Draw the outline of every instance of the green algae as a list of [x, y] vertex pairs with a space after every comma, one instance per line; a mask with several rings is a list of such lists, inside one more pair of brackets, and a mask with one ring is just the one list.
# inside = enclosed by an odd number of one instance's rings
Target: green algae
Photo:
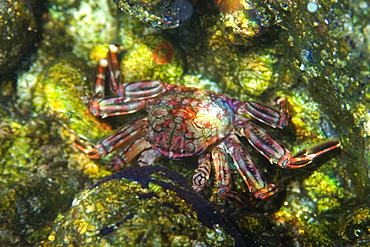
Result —
[[159, 29], [165, 29], [176, 28], [183, 22], [190, 18], [193, 13], [192, 10], [192, 4], [190, 1], [185, 9], [183, 5], [185, 2], [176, 3], [176, 0], [160, 0], [148, 1], [144, 0], [126, 1], [117, 0], [115, 2], [119, 8], [130, 16], [131, 18], [140, 20], [142, 22]]
[[320, 112], [320, 107], [318, 103], [314, 101], [312, 101], [310, 96], [307, 92], [303, 91], [298, 92], [294, 91], [283, 91], [276, 94], [287, 99], [291, 113], [291, 123], [294, 127], [296, 131], [296, 135], [300, 138], [307, 138], [324, 139], [319, 127], [321, 115]]
[[146, 36], [145, 38], [139, 40], [127, 51], [122, 60], [121, 67], [125, 82], [144, 80], [150, 79], [163, 81], [168, 83], [179, 84], [180, 79], [184, 71], [184, 62], [182, 58], [182, 54], [176, 46], [162, 36]]
[[342, 223], [339, 231], [339, 235], [344, 239], [353, 243], [358, 243], [358, 245], [365, 244], [367, 243], [369, 238], [370, 232], [369, 224], [370, 218], [370, 212], [369, 207], [363, 206], [365, 207], [358, 208], [345, 217]]
[[86, 80], [86, 76], [83, 70], [84, 66], [83, 60], [81, 61], [72, 56], [67, 59], [60, 59], [54, 62], [45, 70], [39, 78], [37, 85], [33, 102], [36, 111], [40, 112], [45, 111], [51, 116], [57, 119], [63, 126], [86, 139], [96, 140], [111, 132], [109, 125], [100, 122], [94, 117], [91, 114], [87, 113], [86, 104], [92, 92]]
[[[7, 135], [1, 139], [1, 146], [0, 153], [2, 157], [0, 164], [1, 169], [0, 210], [1, 217], [0, 222], [2, 234], [0, 241], [2, 245], [26, 245], [30, 243], [41, 243], [52, 229], [52, 223], [57, 214], [67, 209], [72, 199], [72, 195], [82, 189], [84, 183], [88, 182], [88, 178], [84, 178], [81, 171], [78, 171], [78, 166], [83, 165], [75, 159], [70, 159], [71, 146], [62, 139], [59, 134], [60, 125], [53, 120], [39, 117], [35, 118], [30, 117], [27, 121], [20, 121], [2, 113], [1, 120], [7, 123]], [[96, 172], [93, 177], [100, 173]]]
[[249, 100], [254, 97], [259, 96], [271, 88], [274, 76], [274, 67], [276, 62], [275, 51], [265, 46], [246, 48], [231, 45], [218, 27], [216, 23], [210, 23], [206, 22], [208, 26], [203, 32], [204, 40], [200, 41], [193, 46], [189, 45], [187, 49], [186, 57], [188, 62], [188, 72], [191, 74], [201, 74], [212, 81], [216, 81], [219, 87], [223, 90], [222, 92], [242, 100]]
[[341, 199], [344, 199], [345, 192], [343, 188], [341, 187], [339, 182], [333, 178], [331, 178], [322, 173], [314, 172], [309, 179], [304, 180], [304, 185], [306, 188], [308, 194], [317, 204], [317, 209], [319, 214], [328, 210], [332, 210], [340, 208], [341, 204]]
[[[357, 75], [368, 69], [368, 60], [357, 59], [356, 57], [369, 52], [354, 49], [350, 52], [351, 48], [347, 40], [355, 37], [357, 33], [351, 33], [345, 29], [352, 25], [354, 16], [350, 16], [346, 11], [349, 2], [326, 1], [318, 12], [314, 14], [310, 13], [304, 9], [304, 5], [297, 5], [296, 20], [284, 23], [289, 29], [298, 31], [291, 34], [293, 46], [300, 48], [292, 50], [298, 59], [294, 66], [302, 70], [303, 82], [308, 85], [307, 90], [314, 101], [320, 104], [322, 113], [329, 118], [332, 123], [341, 123], [336, 125], [338, 134], [341, 138], [343, 146], [343, 152], [342, 159], [348, 163], [346, 175], [355, 181], [356, 193], [364, 195], [368, 195], [369, 187], [368, 178], [366, 168], [362, 165], [365, 161], [365, 139], [362, 138], [361, 130], [357, 119], [358, 115], [357, 110], [363, 108], [361, 101], [354, 94], [359, 93], [362, 77]], [[356, 151], [352, 149], [353, 142], [357, 145]], [[306, 32], [299, 28], [304, 25]], [[329, 26], [328, 21], [335, 24]], [[341, 23], [345, 26], [337, 25]], [[348, 152], [349, 148], [353, 151]]]
[[[52, 21], [47, 24], [51, 25], [47, 28], [55, 28], [57, 32], [62, 32], [64, 36], [56, 36], [52, 38], [54, 42], [60, 43], [61, 46], [69, 45], [74, 54], [87, 60], [90, 52], [96, 44], [100, 43], [103, 41], [107, 43], [113, 42], [116, 36], [115, 33], [117, 26], [116, 20], [112, 14], [108, 2], [99, 3], [99, 4], [93, 1], [72, 1], [58, 0], [56, 1], [51, 1], [49, 11]], [[106, 24], [110, 22], [110, 26]]]
[[[56, 149], [57, 137], [52, 135], [46, 136], [43, 134], [39, 136], [32, 136], [30, 133], [34, 134], [40, 131], [44, 131], [45, 126], [31, 122], [14, 132], [12, 137], [8, 138], [5, 144], [1, 146], [3, 152], [6, 148], [1, 165], [1, 188], [0, 213], [3, 217], [1, 219], [1, 231], [8, 233], [1, 236], [1, 243], [5, 245], [21, 245], [43, 241], [51, 229], [51, 223], [57, 213], [67, 209], [72, 198], [70, 196], [82, 188], [79, 176], [72, 171], [54, 165], [48, 167], [53, 163], [61, 165], [65, 161], [57, 159], [53, 161], [53, 157], [62, 157], [62, 152], [59, 151], [60, 145]], [[34, 149], [36, 144], [40, 149]], [[36, 132], [33, 128], [37, 128]], [[49, 143], [53, 140], [53, 144]]]
[[[369, 240], [367, 207], [358, 208], [358, 204], [367, 203], [369, 184], [366, 169], [369, 163], [369, 119], [367, 112], [369, 105], [368, 87], [365, 82], [368, 75], [368, 58], [369, 41], [361, 45], [358, 41], [367, 24], [364, 17], [368, 9], [343, 1], [323, 1], [316, 13], [307, 12], [307, 2], [276, 1], [269, 6], [280, 29], [272, 28], [272, 35], [259, 37], [253, 47], [247, 48], [230, 44], [220, 24], [219, 16], [200, 8], [197, 26], [188, 26], [163, 34], [134, 21], [110, 7], [100, 7], [88, 1], [51, 1], [45, 23], [44, 36], [30, 71], [19, 75], [17, 82], [18, 103], [11, 112], [32, 112], [28, 115], [2, 114], [0, 124], [3, 189], [1, 194], [10, 201], [1, 200], [2, 215], [10, 215], [2, 219], [2, 232], [6, 233], [0, 241], [13, 244], [43, 243], [51, 231], [54, 218], [65, 218], [56, 222], [68, 223], [71, 231], [85, 234], [91, 230], [96, 233], [99, 222], [83, 212], [86, 221], [77, 226], [72, 226], [72, 215], [62, 216], [74, 194], [95, 179], [109, 174], [102, 164], [91, 161], [71, 147], [77, 135], [94, 141], [107, 135], [109, 131], [99, 130], [100, 123], [86, 113], [86, 104], [93, 82], [95, 62], [106, 53], [101, 48], [112, 42], [124, 45], [122, 68], [126, 81], [149, 79], [157, 79], [172, 83], [199, 86], [216, 90], [241, 99], [256, 100], [271, 105], [276, 95], [287, 97], [292, 109], [292, 128], [276, 131], [266, 128], [286, 144], [294, 153], [327, 138], [339, 136], [343, 146], [338, 159], [323, 163], [326, 158], [313, 163], [310, 167], [292, 171], [275, 171], [271, 166], [261, 166], [261, 172], [286, 190], [269, 201], [259, 203], [267, 212], [261, 213], [252, 207], [248, 209], [251, 213], [235, 223], [245, 233], [254, 232], [257, 236], [245, 234], [253, 241], [264, 236], [270, 246], [288, 242], [309, 246], [352, 243], [365, 243]], [[189, 215], [189, 207], [174, 195], [165, 191], [159, 185], [151, 185], [149, 190], [174, 199], [174, 203], [184, 207], [175, 222], [163, 216], [151, 225], [154, 229], [152, 237], [159, 241], [157, 229], [162, 229], [169, 236], [166, 243], [179, 244], [189, 243], [189, 237], [168, 228], [171, 224], [183, 227], [184, 232], [191, 234], [191, 230], [202, 228], [195, 217], [182, 221], [181, 214]], [[175, 58], [165, 66], [153, 63], [153, 51], [159, 43], [170, 43], [175, 51]], [[154, 201], [148, 200], [149, 213], [138, 220], [133, 235], [139, 239], [147, 233], [138, 227], [147, 225], [149, 215], [158, 214]], [[96, 195], [87, 206], [80, 200], [81, 206], [96, 210], [93, 214], [103, 220], [110, 219], [115, 216], [98, 214], [106, 212], [99, 202], [99, 188], [94, 188]], [[243, 214], [237, 207], [224, 202], [215, 192], [209, 199], [221, 211], [232, 211], [237, 218]], [[186, 175], [190, 182], [192, 172], [187, 163], [163, 159], [160, 163]], [[108, 197], [119, 198], [120, 186], [127, 188], [128, 181], [112, 183], [117, 191], [110, 191]], [[247, 189], [235, 172], [235, 183], [241, 192]], [[41, 198], [37, 192], [43, 190], [43, 185], [50, 189], [46, 194], [49, 199]], [[110, 210], [117, 213], [121, 204], [113, 200]], [[208, 241], [216, 237], [228, 238], [208, 230]], [[332, 219], [347, 210], [350, 214], [340, 215], [341, 224]], [[70, 212], [79, 212], [77, 199]], [[209, 195], [213, 185], [211, 180], [204, 195]], [[253, 153], [253, 158], [264, 164], [258, 153]], [[11, 95], [2, 81], [3, 94]], [[52, 233], [50, 240], [63, 241]], [[346, 203], [352, 198], [356, 199], [355, 205]], [[323, 128], [323, 117], [330, 124]], [[81, 234], [83, 240], [95, 238]], [[72, 242], [72, 236], [68, 235], [67, 240]], [[349, 6], [353, 13], [346, 13]], [[40, 224], [27, 224], [32, 221]], [[126, 215], [120, 210], [119, 215]]]
[[331, 245], [335, 240], [336, 244], [340, 242], [337, 236], [337, 231], [340, 226], [338, 219], [332, 216], [332, 214], [336, 215], [339, 210], [344, 207], [343, 203], [345, 194], [342, 187], [333, 178], [329, 178], [324, 172], [315, 172], [303, 182], [303, 186], [298, 186], [296, 183], [288, 186], [288, 196], [283, 205], [274, 215], [278, 226], [283, 227], [289, 231], [289, 235], [294, 236], [295, 240], [299, 242], [304, 243], [310, 246], [324, 246]]

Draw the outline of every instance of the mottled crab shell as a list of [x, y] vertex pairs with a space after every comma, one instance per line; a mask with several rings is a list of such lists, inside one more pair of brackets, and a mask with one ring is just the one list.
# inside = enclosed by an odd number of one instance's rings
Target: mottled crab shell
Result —
[[234, 114], [230, 106], [220, 98], [212, 97], [213, 95], [204, 90], [193, 89], [185, 92], [177, 92], [162, 96], [150, 104], [151, 106], [148, 115], [148, 128], [147, 141], [157, 148], [159, 152], [168, 157], [173, 158], [178, 158], [197, 155], [224, 138], [234, 129]]

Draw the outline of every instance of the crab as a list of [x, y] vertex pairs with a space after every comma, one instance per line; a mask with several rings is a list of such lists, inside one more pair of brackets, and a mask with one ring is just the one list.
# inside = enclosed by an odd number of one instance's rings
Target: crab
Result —
[[[145, 111], [147, 115], [122, 127], [114, 133], [95, 145], [84, 145], [78, 142], [74, 145], [92, 159], [100, 159], [113, 152], [119, 150], [118, 154], [111, 162], [112, 170], [116, 171], [122, 168], [137, 156], [139, 165], [143, 166], [153, 164], [156, 159], [162, 155], [172, 159], [179, 159], [185, 157], [198, 156], [198, 166], [192, 179], [194, 190], [199, 192], [203, 189], [210, 177], [211, 170], [213, 165], [218, 194], [227, 199], [237, 199], [236, 193], [232, 191], [231, 170], [229, 162], [233, 164], [251, 193], [258, 199], [265, 199], [273, 195], [278, 191], [278, 187], [274, 184], [266, 182], [239, 138], [243, 136], [247, 139], [251, 146], [269, 160], [271, 164], [276, 164], [282, 168], [298, 168], [308, 165], [318, 156], [340, 147], [339, 139], [332, 139], [301, 152], [298, 156], [293, 156], [287, 148], [258, 125], [244, 115], [249, 115], [253, 118], [269, 126], [282, 129], [289, 123], [290, 117], [286, 100], [282, 98], [278, 100], [279, 111], [256, 102], [248, 101], [240, 101], [219, 93], [206, 90], [181, 86], [154, 80], [147, 80], [123, 83], [117, 55], [119, 47], [110, 45], [106, 59], [100, 59], [95, 84], [95, 92], [89, 103], [89, 109], [93, 116], [104, 118], [112, 116], [131, 114], [140, 111]], [[109, 87], [114, 96], [106, 96], [105, 90], [106, 74], [109, 75]], [[233, 162], [227, 161], [228, 154]]]

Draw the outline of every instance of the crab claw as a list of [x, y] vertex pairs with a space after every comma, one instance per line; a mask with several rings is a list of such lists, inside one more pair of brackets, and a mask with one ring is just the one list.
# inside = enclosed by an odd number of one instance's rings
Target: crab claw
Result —
[[92, 159], [99, 159], [104, 157], [107, 155], [107, 151], [105, 149], [101, 144], [97, 144], [94, 148], [94, 146], [88, 146], [86, 147], [82, 144], [75, 142], [73, 145], [78, 149], [81, 151], [85, 153], [85, 155]]
[[309, 164], [317, 157], [325, 153], [340, 147], [341, 143], [338, 139], [331, 139], [326, 141], [312, 147], [306, 150], [304, 150], [299, 153], [293, 157], [290, 158], [282, 162], [282, 167], [295, 168], [303, 167], [304, 166]]
[[266, 184], [264, 188], [262, 188], [255, 192], [253, 194], [256, 199], [259, 199], [264, 200], [274, 195], [281, 190], [277, 187], [276, 186], [275, 184]]
[[279, 111], [276, 110], [256, 102], [250, 101], [242, 102], [238, 102], [236, 108], [238, 109], [236, 110], [238, 114], [248, 114], [250, 115], [259, 121], [270, 126], [274, 128], [279, 128], [281, 129], [288, 125], [291, 117], [288, 108], [287, 103], [285, 98], [279, 98], [276, 103], [279, 105]]
[[259, 152], [269, 160], [271, 164], [276, 164], [283, 168], [299, 168], [305, 166], [309, 164], [317, 157], [325, 153], [340, 147], [340, 141], [337, 139], [333, 139], [326, 141], [311, 148], [301, 152], [297, 155], [293, 156], [290, 151], [286, 148], [259, 126], [248, 121], [244, 123], [242, 130], [244, 132], [244, 136], [248, 139], [249, 143]]
[[218, 187], [218, 193], [223, 199], [234, 202], [238, 204], [243, 207], [246, 207], [247, 205], [238, 195], [236, 192], [228, 190], [230, 189], [228, 188], [224, 188], [220, 187], [219, 189]]

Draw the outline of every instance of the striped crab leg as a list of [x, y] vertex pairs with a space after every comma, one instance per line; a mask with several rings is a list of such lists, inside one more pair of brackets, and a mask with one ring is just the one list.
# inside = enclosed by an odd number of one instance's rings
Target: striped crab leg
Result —
[[242, 146], [236, 136], [232, 135], [225, 141], [228, 151], [233, 160], [234, 166], [237, 168], [238, 172], [248, 187], [249, 191], [253, 194], [255, 198], [264, 200], [278, 192], [278, 188], [273, 184], [268, 184], [263, 178], [259, 171], [254, 162], [251, 158], [249, 154]]
[[271, 164], [276, 164], [283, 168], [299, 168], [307, 165], [311, 163], [314, 159], [323, 154], [340, 147], [340, 141], [337, 139], [333, 139], [326, 141], [311, 148], [301, 152], [297, 155], [293, 156], [290, 151], [281, 144], [274, 138], [270, 135], [262, 128], [246, 119], [245, 120], [243, 125], [238, 127], [239, 134], [245, 136], [253, 147], [269, 160]]
[[245, 203], [239, 198], [235, 192], [231, 190], [232, 182], [231, 174], [231, 170], [229, 165], [226, 160], [227, 152], [226, 146], [224, 144], [220, 144], [211, 149], [211, 152], [200, 156], [198, 160], [199, 165], [193, 177], [193, 184], [192, 188], [198, 192], [202, 190], [206, 184], [210, 176], [211, 168], [212, 164], [213, 164], [215, 172], [217, 190], [219, 195], [223, 198], [227, 200], [231, 200], [239, 203], [245, 207]]
[[[83, 152], [90, 158], [95, 159], [99, 159], [104, 157], [115, 150], [125, 148], [125, 146], [129, 146], [134, 143], [138, 139], [143, 136], [144, 131], [146, 127], [147, 122], [147, 118], [143, 118], [131, 123], [126, 125], [111, 135], [107, 137], [94, 146], [89, 145], [87, 146], [83, 144], [77, 143], [73, 145]], [[134, 144], [136, 145], [140, 143]]]
[[236, 109], [236, 114], [248, 114], [259, 121], [270, 126], [274, 128], [279, 128], [281, 129], [288, 125], [291, 117], [288, 108], [287, 103], [285, 98], [279, 98], [276, 102], [277, 105], [279, 105], [279, 110], [276, 110], [259, 103], [251, 101], [241, 101], [233, 100], [232, 104], [233, 104]]
[[[95, 92], [90, 100], [89, 105], [90, 112], [95, 116], [100, 116], [103, 118], [111, 116], [131, 114], [145, 108], [146, 104], [146, 99], [154, 98], [167, 91], [166, 88], [167, 84], [166, 83], [154, 80], [146, 80], [126, 83], [122, 83], [122, 77], [117, 56], [118, 48], [117, 46], [111, 45], [107, 54], [107, 58], [99, 61], [95, 83]], [[111, 91], [116, 96], [105, 96], [105, 84], [107, 79], [109, 80], [109, 87]], [[108, 71], [109, 78], [106, 77], [106, 72]]]
[[157, 158], [162, 155], [161, 154], [158, 150], [154, 149], [152, 149], [152, 147], [149, 142], [144, 138], [146, 137], [141, 137], [137, 139], [136, 139], [121, 151], [119, 153], [116, 157], [114, 157], [111, 163], [111, 168], [114, 172], [121, 169], [129, 162], [135, 157], [140, 154], [139, 163], [141, 166], [148, 165], [152, 164], [156, 158]]
[[216, 183], [217, 188], [218, 190], [218, 194], [223, 198], [227, 200], [237, 201], [243, 205], [245, 205], [244, 204], [234, 191], [231, 190], [232, 183], [231, 172], [230, 166], [228, 164], [226, 160], [227, 155], [225, 154], [227, 153], [226, 148], [224, 144], [219, 144], [212, 149], [211, 152], [212, 161], [215, 169]]
[[193, 184], [192, 188], [197, 192], [199, 192], [203, 189], [210, 177], [212, 166], [211, 162], [210, 153], [206, 153], [205, 155], [200, 155], [198, 159], [198, 163], [199, 165], [197, 169], [196, 168], [195, 173], [193, 176]]

